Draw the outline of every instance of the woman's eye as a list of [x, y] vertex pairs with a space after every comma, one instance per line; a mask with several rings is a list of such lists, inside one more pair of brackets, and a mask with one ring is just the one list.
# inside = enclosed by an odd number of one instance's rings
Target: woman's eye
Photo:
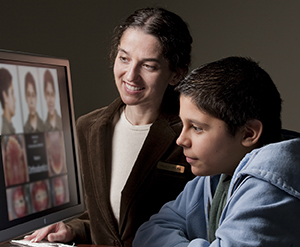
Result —
[[127, 62], [128, 60], [126, 57], [122, 56], [119, 57], [119, 58], [121, 62]]
[[145, 64], [143, 65], [145, 69], [146, 68], [148, 70], [156, 70], [156, 67], [154, 66], [152, 66], [148, 64]]

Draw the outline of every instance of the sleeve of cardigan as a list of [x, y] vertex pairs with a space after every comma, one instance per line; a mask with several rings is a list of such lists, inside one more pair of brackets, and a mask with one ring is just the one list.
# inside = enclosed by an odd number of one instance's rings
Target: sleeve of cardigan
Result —
[[85, 211], [82, 215], [67, 222], [66, 223], [67, 225], [71, 227], [75, 234], [75, 239], [73, 240], [76, 244], [79, 243], [92, 244], [90, 229], [90, 223], [89, 216], [87, 211]]

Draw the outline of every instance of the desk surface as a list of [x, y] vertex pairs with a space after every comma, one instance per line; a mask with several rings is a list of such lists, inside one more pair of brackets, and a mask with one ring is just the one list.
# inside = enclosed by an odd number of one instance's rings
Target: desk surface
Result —
[[115, 246], [101, 245], [93, 245], [83, 244], [79, 244], [75, 246], [80, 247], [113, 247]]
[[[113, 247], [115, 246], [101, 245], [95, 245], [83, 244], [79, 244], [75, 246], [78, 247]], [[18, 247], [18, 245], [12, 244], [9, 242], [5, 242], [7, 243], [0, 243], [0, 246], [3, 247]]]

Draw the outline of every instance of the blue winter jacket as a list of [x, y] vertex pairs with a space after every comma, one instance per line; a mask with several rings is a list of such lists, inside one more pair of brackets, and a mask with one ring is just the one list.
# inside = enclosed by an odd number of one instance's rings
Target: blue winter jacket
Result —
[[217, 246], [230, 247], [270, 246], [274, 247], [281, 246], [300, 246], [300, 138], [299, 138], [268, 145], [254, 150], [245, 156], [236, 169], [230, 184], [227, 201], [221, 217], [219, 226], [215, 234], [217, 239], [211, 243], [208, 242], [208, 212], [212, 196], [211, 189], [215, 189], [217, 177], [197, 177], [186, 185], [185, 189], [175, 200], [164, 205], [158, 214], [151, 217], [149, 221], [143, 224], [139, 229], [133, 244], [134, 247], [187, 247]]

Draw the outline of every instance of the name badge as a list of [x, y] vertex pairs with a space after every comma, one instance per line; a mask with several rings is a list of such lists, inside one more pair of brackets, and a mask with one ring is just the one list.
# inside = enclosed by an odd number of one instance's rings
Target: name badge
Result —
[[159, 162], [157, 166], [158, 170], [159, 169], [165, 170], [178, 173], [184, 173], [185, 169], [185, 167], [181, 165], [172, 164], [164, 162]]

